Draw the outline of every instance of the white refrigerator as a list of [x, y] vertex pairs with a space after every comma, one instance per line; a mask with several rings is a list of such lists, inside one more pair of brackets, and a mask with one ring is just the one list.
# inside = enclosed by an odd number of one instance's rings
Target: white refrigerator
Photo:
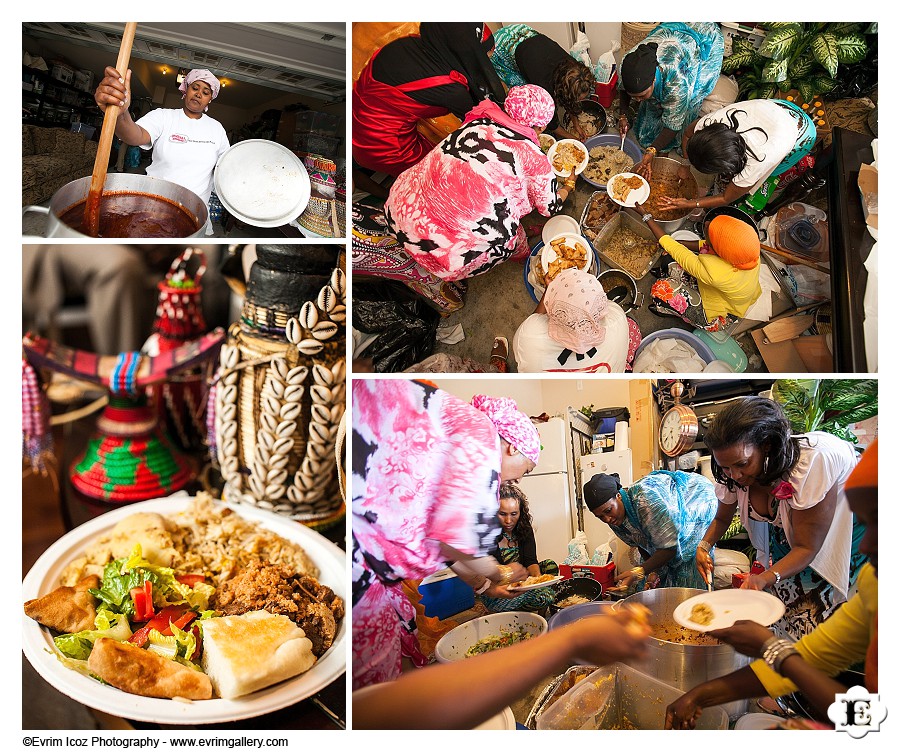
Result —
[[[604, 473], [609, 474], [618, 473], [621, 485], [625, 487], [630, 486], [633, 482], [632, 459], [632, 451], [629, 447], [625, 449], [584, 455], [580, 459], [581, 478], [582, 486], [596, 474]], [[595, 516], [585, 507], [583, 515], [584, 530], [587, 537], [589, 554], [593, 555], [594, 549], [601, 544], [608, 543], [615, 537], [610, 527]]]
[[518, 484], [526, 495], [533, 522], [538, 560], [550, 558], [560, 564], [568, 555], [568, 545], [576, 530], [574, 509], [571, 490], [572, 464], [569, 431], [566, 420], [555, 417], [537, 426], [542, 446], [539, 463], [533, 471], [519, 480]]

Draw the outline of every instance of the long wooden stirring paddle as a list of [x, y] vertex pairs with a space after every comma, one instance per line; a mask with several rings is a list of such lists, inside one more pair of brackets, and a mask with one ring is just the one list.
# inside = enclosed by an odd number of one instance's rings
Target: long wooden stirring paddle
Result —
[[[109, 104], [105, 111], [88, 195], [85, 205], [83, 226], [86, 234], [92, 237], [99, 237], [100, 207], [115, 127], [119, 112], [118, 106]], [[131, 51], [137, 23], [127, 22], [124, 29], [115, 69], [125, 78], [129, 64]]]

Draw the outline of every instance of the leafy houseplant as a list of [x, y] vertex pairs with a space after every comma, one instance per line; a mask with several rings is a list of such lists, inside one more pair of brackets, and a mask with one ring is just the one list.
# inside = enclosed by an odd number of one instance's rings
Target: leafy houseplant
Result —
[[801, 433], [818, 430], [827, 432], [856, 444], [858, 439], [847, 427], [878, 414], [878, 382], [874, 379], [836, 379], [806, 380], [784, 379], [775, 382], [773, 386], [773, 398], [780, 403], [794, 430]]
[[870, 50], [869, 34], [877, 34], [877, 23], [862, 23], [844, 22], [824, 23], [776, 22], [762, 25], [767, 33], [759, 49], [754, 51], [751, 41], [737, 37], [733, 39], [732, 54], [723, 61], [722, 74], [736, 74], [741, 96], [751, 99], [776, 97], [778, 93], [796, 89], [805, 101], [831, 92], [838, 83], [839, 66], [858, 63], [866, 58]]

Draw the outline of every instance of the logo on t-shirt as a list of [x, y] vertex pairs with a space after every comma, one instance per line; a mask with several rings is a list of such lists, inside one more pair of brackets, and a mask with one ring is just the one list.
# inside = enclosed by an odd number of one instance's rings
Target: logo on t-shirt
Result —
[[207, 139], [203, 140], [192, 139], [183, 134], [172, 133], [169, 138], [170, 142], [183, 143], [213, 144], [216, 143], [212, 140]]

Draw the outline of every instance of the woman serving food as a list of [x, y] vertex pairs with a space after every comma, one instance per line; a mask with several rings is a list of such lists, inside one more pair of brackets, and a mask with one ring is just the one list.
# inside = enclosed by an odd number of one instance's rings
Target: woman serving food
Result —
[[844, 502], [844, 484], [857, 463], [857, 455], [852, 445], [830, 434], [819, 431], [795, 435], [779, 404], [764, 397], [744, 397], [729, 404], [717, 414], [703, 438], [713, 457], [712, 470], [717, 482], [718, 510], [697, 551], [696, 563], [702, 577], [712, 572], [713, 562], [711, 550], [731, 524], [736, 508], [766, 569], [745, 579], [742, 588], [760, 590], [769, 588], [786, 604], [785, 616], [774, 625], [778, 632], [799, 639], [831, 615], [846, 600], [865, 558], [858, 550], [864, 530]]
[[[502, 529], [493, 554], [502, 565], [517, 562], [526, 568], [529, 578], [523, 584], [527, 584], [531, 579], [538, 580], [543, 576], [553, 577], [560, 573], [557, 563], [549, 559], [538, 561], [532, 519], [525, 494], [514, 482], [504, 482], [500, 488], [500, 503], [497, 515]], [[489, 587], [482, 595], [482, 603], [490, 612], [519, 611], [540, 611], [553, 601], [556, 593], [550, 588], [541, 588], [522, 593], [511, 592], [508, 586], [489, 583]]]
[[[107, 67], [95, 93], [95, 101], [103, 112], [110, 106], [119, 108], [114, 134], [124, 143], [153, 151], [152, 164], [146, 169], [147, 175], [170, 181], [190, 190], [208, 205], [213, 188], [214, 169], [219, 159], [230, 146], [223, 125], [206, 114], [211, 101], [220, 93], [220, 82], [209, 70], [195, 69], [189, 72], [179, 86], [183, 101], [182, 108], [159, 108], [134, 121], [129, 111], [131, 100], [131, 70], [126, 71], [124, 77], [112, 67]], [[207, 234], [212, 232], [208, 223]]]
[[695, 473], [655, 471], [637, 481], [626, 489], [622, 487], [617, 474], [596, 474], [584, 485], [584, 500], [591, 513], [610, 527], [615, 535], [627, 545], [638, 548], [643, 558], [642, 566], [620, 574], [617, 579], [625, 588], [637, 585], [649, 574], [663, 587], [707, 588], [707, 580], [699, 576], [694, 562], [697, 546], [717, 511], [715, 488], [704, 476]]
[[420, 266], [445, 281], [457, 281], [488, 271], [496, 265], [510, 259], [523, 260], [531, 253], [519, 219], [535, 210], [547, 217], [560, 211], [565, 200], [574, 189], [574, 173], [559, 188], [549, 161], [539, 147], [538, 136], [552, 117], [554, 106], [551, 96], [538, 86], [524, 85], [509, 90], [503, 108], [487, 99], [467, 114], [464, 124], [397, 179], [385, 204], [385, 219], [398, 240]]
[[[744, 196], [758, 191], [768, 178], [783, 174], [809, 153], [815, 144], [817, 134], [814, 122], [802, 109], [791, 101], [758, 99], [729, 105], [695, 121], [685, 130], [682, 139], [682, 151], [696, 171], [717, 176], [726, 183], [723, 193], [694, 200], [668, 197], [660, 200], [661, 209], [713, 208], [733, 203]], [[686, 178], [691, 171], [683, 164], [678, 177]]]
[[403, 655], [422, 667], [427, 661], [418, 644], [414, 608], [401, 590], [402, 579], [421, 579], [453, 562], [454, 571], [481, 594], [493, 584], [505, 585], [525, 579], [527, 572], [521, 564], [500, 565], [489, 554], [500, 532], [497, 520], [499, 483], [518, 479], [537, 466], [541, 446], [536, 428], [511, 399], [476, 395], [470, 404], [424, 383], [397, 380], [385, 381], [355, 381], [353, 385], [353, 476], [351, 485], [353, 517], [353, 688], [398, 678]]

